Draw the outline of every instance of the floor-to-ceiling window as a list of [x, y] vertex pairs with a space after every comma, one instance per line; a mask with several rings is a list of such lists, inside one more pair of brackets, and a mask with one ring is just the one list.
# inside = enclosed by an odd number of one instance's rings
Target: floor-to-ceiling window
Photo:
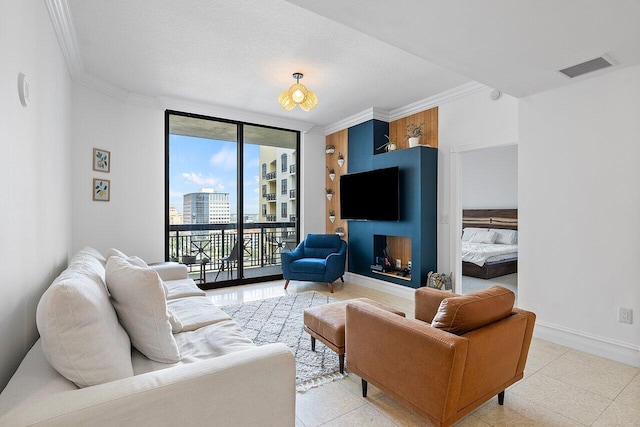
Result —
[[199, 280], [201, 287], [209, 288], [281, 278], [280, 253], [284, 250], [292, 250], [298, 242], [298, 174], [299, 132], [171, 111], [167, 111], [165, 116], [166, 144], [166, 258], [188, 264], [192, 278]]

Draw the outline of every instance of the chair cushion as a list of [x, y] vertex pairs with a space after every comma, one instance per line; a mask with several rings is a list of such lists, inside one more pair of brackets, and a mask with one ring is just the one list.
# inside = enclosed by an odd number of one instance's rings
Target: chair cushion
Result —
[[304, 273], [317, 274], [324, 275], [326, 268], [326, 264], [325, 259], [315, 258], [304, 258], [295, 261], [290, 264], [290, 271], [294, 273]]
[[106, 282], [112, 297], [113, 305], [120, 321], [129, 335], [132, 343], [139, 351], [152, 360], [164, 363], [174, 363], [180, 360], [180, 354], [175, 340], [172, 334], [172, 327], [165, 297], [163, 284], [157, 273], [149, 267], [143, 267], [132, 264], [125, 259], [117, 256], [112, 256], [107, 260], [106, 273]]
[[460, 296], [443, 299], [433, 320], [431, 326], [454, 334], [461, 335], [507, 317], [511, 314], [515, 299], [514, 292], [499, 286], [493, 286], [487, 289]]
[[304, 256], [310, 258], [320, 258], [325, 259], [331, 254], [339, 251], [341, 243], [341, 240], [339, 236], [335, 234], [308, 234], [304, 242]]

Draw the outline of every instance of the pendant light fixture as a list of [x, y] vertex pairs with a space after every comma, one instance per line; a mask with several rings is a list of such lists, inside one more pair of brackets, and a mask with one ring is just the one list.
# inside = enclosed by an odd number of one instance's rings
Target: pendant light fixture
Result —
[[280, 95], [278, 99], [279, 104], [286, 110], [289, 111], [293, 109], [298, 104], [302, 110], [309, 111], [317, 105], [318, 100], [315, 94], [306, 88], [303, 84], [299, 83], [299, 80], [303, 78], [303, 73], [294, 73], [292, 78], [296, 79], [296, 83], [292, 85], [289, 89], [283, 91]]

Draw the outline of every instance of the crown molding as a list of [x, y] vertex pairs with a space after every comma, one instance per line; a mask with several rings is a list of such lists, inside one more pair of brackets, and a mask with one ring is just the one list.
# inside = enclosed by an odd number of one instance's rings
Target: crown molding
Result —
[[326, 135], [360, 124], [369, 120], [374, 119], [389, 122], [400, 119], [425, 110], [438, 106], [442, 104], [487, 88], [485, 85], [475, 82], [470, 82], [451, 89], [400, 108], [388, 111], [375, 108], [370, 108], [333, 124], [326, 126], [324, 129]]
[[68, 5], [67, 0], [45, 0], [46, 5], [63, 55], [70, 74], [73, 80], [74, 80], [84, 72], [84, 67], [73, 24], [72, 17]]
[[451, 101], [471, 94], [487, 88], [487, 86], [474, 81], [458, 86], [435, 95], [413, 103], [406, 106], [395, 109], [389, 112], [390, 121], [397, 120], [419, 112], [427, 110]]
[[336, 132], [365, 122], [374, 119], [389, 122], [389, 112], [373, 107], [348, 117], [324, 128], [325, 136]]

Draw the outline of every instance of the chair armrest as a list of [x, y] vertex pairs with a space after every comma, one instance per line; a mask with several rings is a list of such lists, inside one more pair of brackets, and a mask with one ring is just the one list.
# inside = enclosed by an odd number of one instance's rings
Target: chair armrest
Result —
[[175, 262], [163, 262], [159, 263], [151, 264], [149, 266], [158, 273], [158, 274], [163, 281], [177, 280], [186, 279], [188, 278], [188, 269], [186, 265]]
[[[55, 426], [81, 425], [102, 426], [118, 425], [123, 426], [162, 425], [199, 426], [213, 423], [217, 426], [257, 425], [295, 426], [295, 359], [285, 344], [271, 344], [206, 360], [151, 372], [95, 386], [51, 394], [45, 401], [23, 405], [11, 409], [0, 421], [0, 425], [26, 425], [41, 424]], [[265, 390], [270, 390], [266, 397]]]
[[386, 392], [391, 396], [413, 408], [417, 408], [439, 419], [446, 419], [455, 412], [461, 388], [468, 347], [468, 339], [433, 328], [428, 324], [418, 320], [405, 318], [369, 304], [361, 302], [351, 302], [346, 306], [346, 322], [347, 366], [352, 372]]
[[289, 272], [289, 266], [294, 260], [300, 259], [304, 257], [304, 242], [300, 242], [296, 248], [292, 252], [285, 251], [281, 252], [281, 259], [283, 272]]
[[346, 242], [342, 241], [340, 248], [337, 252], [329, 254], [326, 259], [326, 276], [335, 278], [342, 276], [344, 272], [346, 260], [346, 250], [347, 246]]
[[414, 300], [415, 318], [424, 322], [431, 323], [437, 312], [441, 302], [443, 299], [453, 297], [458, 295], [448, 291], [443, 291], [431, 288], [424, 287], [416, 290]]

